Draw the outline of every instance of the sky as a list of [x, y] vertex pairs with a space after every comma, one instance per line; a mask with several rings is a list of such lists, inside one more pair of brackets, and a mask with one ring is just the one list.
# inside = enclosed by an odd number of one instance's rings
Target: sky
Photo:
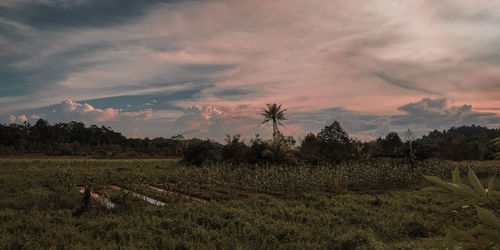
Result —
[[336, 120], [353, 137], [366, 141], [396, 131], [402, 135], [409, 128], [418, 137], [433, 130], [471, 124], [496, 128], [500, 123], [500, 1], [413, 0], [403, 1], [381, 0], [308, 0], [251, 1], [243, 0], [179, 1], [144, 0], [1, 0], [0, 5], [0, 123], [35, 123], [40, 117], [52, 123], [76, 120], [91, 124], [109, 126], [129, 137], [168, 137], [179, 134], [203, 139], [208, 138], [220, 141], [227, 135], [241, 134], [244, 139], [259, 134], [266, 139], [272, 136], [272, 124], [260, 124], [259, 110], [268, 103], [282, 104], [287, 110], [288, 120], [283, 122], [282, 133], [299, 139], [309, 132], [316, 133]]

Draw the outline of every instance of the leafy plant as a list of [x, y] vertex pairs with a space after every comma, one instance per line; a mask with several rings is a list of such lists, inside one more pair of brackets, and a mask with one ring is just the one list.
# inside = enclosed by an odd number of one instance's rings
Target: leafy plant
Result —
[[225, 141], [226, 141], [226, 145], [222, 148], [222, 154], [223, 158], [227, 161], [231, 161], [236, 163], [240, 163], [245, 161], [249, 150], [248, 146], [246, 146], [243, 140], [240, 140], [240, 134], [238, 134], [234, 136], [227, 135]]
[[222, 156], [220, 148], [215, 144], [208, 140], [204, 140], [206, 141], [193, 142], [189, 144], [183, 153], [183, 161], [188, 164], [196, 165], [197, 166], [201, 166], [209, 162], [214, 163], [218, 162], [222, 160]]
[[[492, 140], [494, 146], [497, 147], [495, 146], [500, 146], [500, 137], [498, 137]], [[496, 159], [500, 159], [500, 152], [496, 152], [498, 153], [494, 153], [493, 155], [495, 158]]]
[[269, 143], [268, 148], [261, 152], [261, 156], [266, 159], [268, 159], [274, 162], [288, 162], [293, 161], [294, 157], [293, 158], [294, 153], [293, 148], [291, 144], [287, 139], [280, 135], [279, 135], [271, 142]]
[[[465, 243], [466, 247], [477, 249], [487, 249], [500, 246], [500, 219], [497, 217], [498, 211], [496, 200], [491, 195], [495, 188], [495, 175], [489, 179], [487, 189], [485, 189], [473, 170], [469, 167], [467, 176], [469, 184], [463, 183], [457, 167], [452, 173], [452, 182], [445, 181], [435, 176], [423, 176], [429, 181], [436, 185], [425, 189], [429, 190], [455, 194], [462, 199], [455, 202], [448, 206], [447, 211], [453, 211], [458, 212], [454, 209], [465, 209], [474, 207], [478, 217], [483, 225], [479, 225], [469, 230], [465, 231], [460, 230], [454, 227], [450, 227], [460, 241]], [[453, 237], [451, 233], [447, 233], [444, 241], [434, 240], [429, 241], [430, 246], [445, 249], [455, 249], [458, 244]]]

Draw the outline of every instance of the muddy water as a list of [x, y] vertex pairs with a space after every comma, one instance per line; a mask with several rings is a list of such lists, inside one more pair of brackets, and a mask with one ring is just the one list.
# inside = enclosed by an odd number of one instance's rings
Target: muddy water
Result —
[[[92, 198], [100, 203], [106, 207], [106, 208], [111, 209], [115, 208], [115, 204], [108, 199], [94, 192], [91, 192], [91, 196]], [[77, 187], [80, 193], [84, 193], [85, 192], [85, 188], [83, 187]]]
[[134, 197], [138, 198], [147, 202], [154, 205], [159, 206], [164, 206], [167, 204], [163, 202], [146, 196], [132, 191], [127, 190], [115, 185], [111, 185], [110, 187], [114, 190], [118, 191], [122, 191], [126, 193], [130, 194]]
[[163, 193], [165, 193], [182, 197], [183, 198], [192, 200], [204, 203], [206, 203], [206, 200], [205, 200], [190, 196], [176, 192], [165, 190], [157, 187], [151, 186], [148, 187], [152, 189], [152, 190]]

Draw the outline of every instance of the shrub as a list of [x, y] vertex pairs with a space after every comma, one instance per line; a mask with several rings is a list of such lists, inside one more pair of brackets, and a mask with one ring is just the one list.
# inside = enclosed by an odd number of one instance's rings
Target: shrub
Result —
[[213, 163], [222, 161], [223, 157], [222, 158], [221, 148], [219, 147], [213, 142], [209, 140], [203, 141], [197, 141], [189, 143], [189, 144], [183, 152], [183, 161], [188, 164], [196, 165], [197, 166], [201, 166], [207, 163]]
[[245, 145], [243, 141], [240, 141], [240, 136], [239, 134], [232, 137], [229, 135], [227, 135], [226, 142], [227, 143], [222, 149], [222, 155], [225, 161], [229, 161], [237, 163], [241, 163], [246, 161], [247, 154], [249, 153], [249, 146]]

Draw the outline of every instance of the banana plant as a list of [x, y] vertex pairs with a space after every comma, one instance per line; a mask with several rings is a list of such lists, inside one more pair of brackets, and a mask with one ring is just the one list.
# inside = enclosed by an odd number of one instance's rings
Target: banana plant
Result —
[[261, 152], [261, 156], [267, 158], [267, 159], [271, 159], [276, 162], [282, 161], [286, 161], [291, 159], [293, 155], [293, 149], [289, 142], [284, 138], [281, 136], [277, 136], [273, 141], [269, 143], [267, 149], [266, 149]]
[[[469, 184], [464, 183], [457, 168], [452, 173], [452, 182], [448, 182], [434, 176], [423, 176], [435, 186], [426, 187], [425, 190], [456, 194], [461, 200], [453, 203], [446, 208], [446, 211], [452, 211], [458, 208], [463, 208], [474, 207], [478, 217], [482, 224], [475, 227], [469, 230], [465, 231], [460, 230], [454, 227], [450, 228], [461, 241], [465, 242], [466, 246], [475, 249], [488, 249], [500, 246], [500, 220], [494, 206], [495, 202], [489, 194], [496, 189], [497, 182], [495, 176], [491, 177], [488, 181], [487, 188], [484, 188], [482, 184], [477, 177], [473, 170], [469, 167], [467, 176]], [[449, 249], [454, 249], [458, 247], [457, 243], [449, 231], [443, 241], [435, 240], [428, 240], [428, 245], [436, 248]], [[488, 209], [483, 207], [487, 205]]]
[[[492, 142], [494, 146], [500, 146], [500, 137], [498, 137], [494, 139], [493, 138]], [[498, 152], [492, 155], [496, 158], [494, 159], [500, 159], [500, 152]]]

